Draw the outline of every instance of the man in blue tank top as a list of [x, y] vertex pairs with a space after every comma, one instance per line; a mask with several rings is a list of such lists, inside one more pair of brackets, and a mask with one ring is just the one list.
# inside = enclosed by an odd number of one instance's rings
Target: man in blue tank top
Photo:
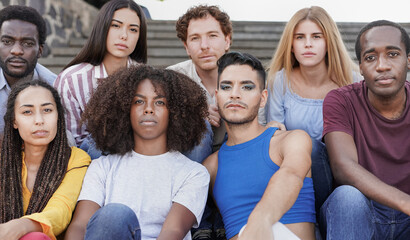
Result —
[[302, 239], [314, 239], [315, 212], [313, 183], [311, 177], [311, 142], [310, 137], [302, 130], [286, 131], [280, 131], [275, 128], [268, 128], [259, 124], [257, 116], [259, 108], [264, 107], [268, 94], [265, 88], [265, 71], [259, 60], [247, 53], [230, 52], [222, 56], [218, 62], [218, 84], [215, 96], [221, 117], [225, 122], [228, 135], [228, 139], [217, 152], [208, 157], [203, 163], [211, 175], [211, 192], [220, 211], [225, 225], [227, 239], [237, 239], [241, 228], [246, 225], [239, 239], [273, 239], [273, 225], [279, 222], [283, 223], [292, 234]]

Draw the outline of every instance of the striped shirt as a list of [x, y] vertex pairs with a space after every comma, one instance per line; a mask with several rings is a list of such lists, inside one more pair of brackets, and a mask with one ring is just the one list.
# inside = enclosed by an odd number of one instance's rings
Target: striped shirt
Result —
[[[81, 124], [81, 116], [85, 109], [86, 105], [98, 86], [98, 80], [99, 80], [109, 77], [103, 64], [95, 66], [89, 63], [79, 63], [81, 64], [74, 65], [66, 69], [58, 75], [54, 85], [61, 97], [62, 103], [65, 109], [67, 129], [71, 132], [76, 142], [77, 146], [80, 146], [82, 142], [89, 134], [84, 124]], [[129, 58], [127, 65], [129, 66], [137, 64], [135, 61]]]

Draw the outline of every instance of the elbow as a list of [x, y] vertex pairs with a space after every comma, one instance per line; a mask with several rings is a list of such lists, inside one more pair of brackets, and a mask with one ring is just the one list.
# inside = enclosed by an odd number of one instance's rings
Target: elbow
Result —
[[[282, 168], [276, 173], [278, 178], [282, 178], [283, 179], [278, 181], [281, 182], [286, 182], [288, 186], [293, 186], [300, 190], [303, 186], [303, 184], [305, 176], [303, 176], [303, 177], [294, 170], [284, 167], [286, 168]], [[271, 179], [271, 180], [276, 181], [278, 180]]]
[[330, 167], [331, 165], [331, 170], [336, 183], [340, 185], [354, 185], [354, 183], [351, 176], [352, 170], [349, 170], [348, 166], [346, 166], [346, 165], [333, 162], [331, 162]]

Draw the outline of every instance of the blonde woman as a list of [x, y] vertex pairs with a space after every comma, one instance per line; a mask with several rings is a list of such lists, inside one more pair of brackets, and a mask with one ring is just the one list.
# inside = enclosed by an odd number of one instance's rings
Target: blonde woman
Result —
[[315, 6], [302, 9], [295, 13], [285, 28], [278, 46], [271, 63], [268, 74], [268, 81], [269, 95], [267, 109], [267, 121], [277, 121], [283, 123], [288, 130], [301, 129], [305, 131], [312, 137], [312, 176], [315, 188], [316, 208], [317, 213], [323, 203], [332, 190], [332, 175], [329, 165], [326, 149], [321, 140], [323, 128], [322, 106], [324, 98], [329, 91], [352, 83], [359, 80], [358, 68], [351, 59], [345, 47], [336, 24], [325, 10], [320, 7]]

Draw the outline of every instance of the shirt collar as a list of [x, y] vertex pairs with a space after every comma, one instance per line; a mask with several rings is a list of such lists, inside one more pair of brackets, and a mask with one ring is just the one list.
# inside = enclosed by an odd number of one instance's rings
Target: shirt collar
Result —
[[[0, 90], [4, 88], [8, 88], [6, 89], [11, 90], [11, 88], [7, 82], [5, 77], [4, 74], [3, 69], [0, 68]], [[39, 75], [36, 68], [33, 70], [33, 74], [32, 79], [40, 79], [39, 76]]]
[[101, 64], [94, 67], [94, 75], [96, 79], [103, 79], [108, 77], [108, 75], [106, 71], [105, 67], [103, 63], [101, 63]]
[[10, 87], [9, 87], [4, 75], [3, 71], [0, 67], [0, 90], [4, 88], [10, 89]]
[[[96, 79], [103, 79], [108, 77], [108, 75], [106, 71], [106, 69], [103, 63], [101, 63], [101, 64], [94, 67], [94, 75]], [[132, 65], [137, 65], [138, 63], [129, 57], [128, 58], [127, 63], [127, 67], [134, 66]]]

